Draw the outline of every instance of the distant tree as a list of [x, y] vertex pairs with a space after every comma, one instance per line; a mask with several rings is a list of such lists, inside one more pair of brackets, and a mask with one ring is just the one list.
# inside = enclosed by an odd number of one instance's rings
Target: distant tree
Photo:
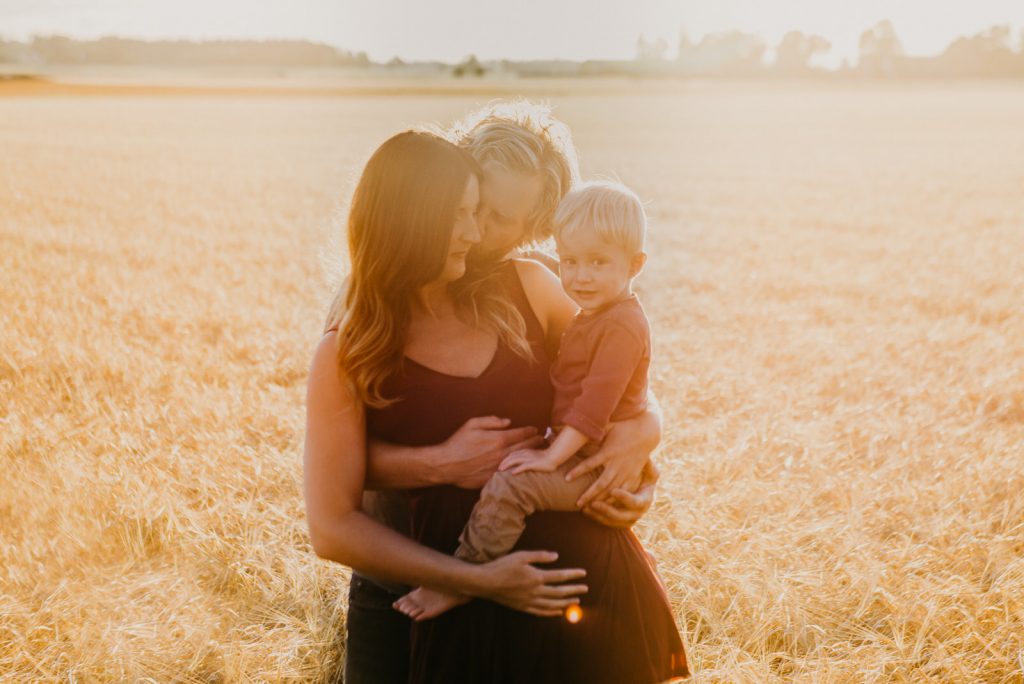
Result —
[[649, 62], [654, 61], [663, 61], [668, 48], [667, 42], [660, 38], [648, 41], [642, 34], [638, 37], [636, 59], [639, 61]]
[[454, 76], [459, 77], [466, 75], [479, 77], [484, 75], [485, 70], [478, 60], [475, 55], [469, 55], [464, 61], [453, 68], [453, 72]]
[[960, 37], [950, 44], [945, 51], [938, 59], [939, 67], [943, 73], [964, 76], [1003, 76], [1024, 73], [1024, 64], [1021, 55], [1013, 50], [1011, 28], [1007, 25], [997, 25], [970, 37]]
[[695, 45], [690, 39], [685, 30], [681, 30], [679, 40], [677, 44], [677, 59], [681, 60], [683, 55], [690, 53], [693, 49]]
[[267, 41], [150, 41], [113, 37], [82, 41], [60, 36], [36, 37], [31, 44], [20, 47], [18, 61], [35, 61], [53, 64], [119, 64], [162, 65], [188, 67], [219, 66], [332, 66], [345, 65], [366, 66], [371, 62], [365, 52], [352, 53], [324, 44], [295, 40]]
[[903, 48], [892, 23], [888, 20], [884, 20], [862, 33], [859, 42], [859, 69], [873, 75], [892, 75], [895, 71], [897, 62], [903, 55]]
[[696, 74], [740, 75], [757, 73], [763, 69], [763, 58], [766, 47], [762, 39], [756, 35], [737, 31], [730, 31], [721, 33], [707, 34], [696, 45], [687, 39], [680, 41], [678, 60], [680, 66], [684, 72]]
[[811, 61], [816, 54], [828, 52], [831, 48], [831, 44], [823, 37], [816, 35], [807, 35], [799, 31], [790, 31], [783, 38], [776, 50], [774, 69], [779, 72], [789, 74], [799, 74], [811, 71]]
[[65, 36], [55, 35], [44, 37], [34, 37], [32, 41], [32, 49], [44, 63], [59, 64], [72, 64], [86, 62], [86, 52], [81, 43]]

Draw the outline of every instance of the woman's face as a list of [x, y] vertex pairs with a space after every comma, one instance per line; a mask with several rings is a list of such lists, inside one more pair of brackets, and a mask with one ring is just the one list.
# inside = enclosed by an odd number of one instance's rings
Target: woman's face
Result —
[[459, 279], [465, 273], [466, 265], [466, 257], [470, 248], [481, 241], [481, 233], [477, 220], [477, 211], [480, 199], [479, 183], [475, 174], [471, 174], [457, 208], [455, 221], [453, 227], [444, 268], [440, 279], [445, 282], [451, 282]]
[[527, 232], [529, 218], [541, 201], [543, 186], [541, 176], [509, 171], [492, 162], [483, 166], [483, 181], [480, 193], [481, 202], [478, 223], [483, 234], [478, 251], [486, 257], [501, 258], [522, 244]]

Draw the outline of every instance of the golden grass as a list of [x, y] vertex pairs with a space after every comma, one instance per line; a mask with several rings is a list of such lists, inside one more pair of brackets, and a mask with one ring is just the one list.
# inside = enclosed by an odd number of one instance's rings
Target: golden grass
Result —
[[[586, 173], [615, 173], [650, 201], [652, 259], [639, 287], [656, 332], [655, 386], [667, 414], [659, 500], [638, 530], [659, 561], [701, 682], [1020, 682], [1024, 627], [1024, 98], [1019, 87], [995, 84], [756, 88], [738, 83], [563, 93], [551, 98], [576, 135]], [[347, 570], [313, 556], [306, 534], [300, 490], [304, 380], [330, 291], [323, 251], [338, 243], [339, 216], [363, 160], [390, 132], [425, 120], [449, 122], [482, 98], [477, 94], [441, 97], [147, 97], [137, 92], [121, 98], [0, 98], [0, 678], [6, 681], [285, 681], [329, 679], [340, 663]]]

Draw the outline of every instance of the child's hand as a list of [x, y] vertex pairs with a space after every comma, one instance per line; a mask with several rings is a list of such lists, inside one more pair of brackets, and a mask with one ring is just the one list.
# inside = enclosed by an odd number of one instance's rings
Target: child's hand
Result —
[[511, 470], [511, 475], [529, 471], [551, 472], [558, 468], [558, 464], [546, 450], [534, 449], [522, 449], [514, 452], [505, 458], [499, 466], [498, 471]]

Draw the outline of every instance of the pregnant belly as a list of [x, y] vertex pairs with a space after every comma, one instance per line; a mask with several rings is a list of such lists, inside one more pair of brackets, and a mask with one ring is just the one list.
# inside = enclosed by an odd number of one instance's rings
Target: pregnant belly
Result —
[[[540, 511], [527, 518], [525, 530], [514, 550], [540, 550], [553, 551], [559, 554], [558, 560], [542, 567], [549, 568], [584, 568], [588, 574], [588, 583], [610, 579], [608, 575], [623, 565], [648, 564], [648, 558], [635, 536], [627, 529], [610, 528], [596, 522], [579, 512]], [[468, 490], [450, 486], [440, 486], [417, 490], [412, 496], [412, 529], [414, 538], [421, 543], [444, 553], [453, 554], [458, 546], [458, 539], [479, 497], [479, 490]]]

